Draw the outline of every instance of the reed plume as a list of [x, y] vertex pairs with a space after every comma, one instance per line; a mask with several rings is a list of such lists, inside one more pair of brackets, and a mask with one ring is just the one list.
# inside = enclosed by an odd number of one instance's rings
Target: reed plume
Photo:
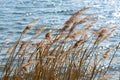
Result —
[[28, 33], [27, 32], [35, 27], [34, 25], [33, 27], [33, 25], [38, 23], [39, 21], [39, 19], [37, 19], [33, 20], [30, 24], [29, 22], [29, 25], [25, 26], [27, 27], [22, 31], [22, 34]]
[[76, 22], [77, 17], [83, 14], [85, 14], [83, 13], [91, 7], [86, 7], [88, 8], [84, 8], [74, 13], [65, 23], [63, 29], [62, 27], [62, 31], [64, 31], [74, 23]]

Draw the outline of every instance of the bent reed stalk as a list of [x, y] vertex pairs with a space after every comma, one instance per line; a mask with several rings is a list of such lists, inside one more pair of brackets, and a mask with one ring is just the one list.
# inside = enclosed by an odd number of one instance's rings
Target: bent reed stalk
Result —
[[[104, 40], [108, 39], [111, 35], [117, 28], [118, 27], [114, 27], [114, 26], [110, 28], [107, 26], [102, 27], [96, 31], [93, 32], [92, 28], [94, 28], [94, 25], [98, 22], [95, 15], [89, 15], [84, 18], [81, 19], [80, 16], [84, 15], [86, 11], [91, 8], [84, 8], [76, 12], [66, 21], [61, 29], [52, 29], [44, 34], [43, 32], [46, 30], [45, 25], [37, 29], [35, 35], [31, 36], [30, 40], [24, 41], [23, 40], [23, 36], [29, 31], [34, 28], [35, 28], [34, 24], [38, 23], [38, 19], [32, 22], [23, 30], [19, 39], [14, 43], [12, 47], [10, 47], [6, 53], [6, 56], [10, 56], [9, 57], [5, 65], [1, 75], [1, 80], [95, 80], [104, 80], [112, 78], [115, 74], [113, 72], [108, 74], [109, 71], [112, 65], [111, 64], [113, 60], [114, 56], [119, 48], [120, 43], [117, 44], [107, 49], [101, 49], [101, 44]], [[38, 39], [40, 35], [44, 35], [44, 39], [40, 41], [36, 42], [33, 43], [32, 40], [37, 39]], [[108, 65], [105, 63], [109, 61]]]

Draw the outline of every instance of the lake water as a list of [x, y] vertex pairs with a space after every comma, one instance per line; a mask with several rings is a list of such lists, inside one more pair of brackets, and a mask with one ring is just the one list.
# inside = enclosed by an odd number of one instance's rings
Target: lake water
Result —
[[[10, 44], [16, 40], [20, 35], [21, 32], [26, 26], [30, 22], [34, 19], [40, 19], [40, 23], [38, 24], [45, 24], [49, 25], [46, 27], [51, 28], [64, 24], [64, 23], [71, 15], [71, 14], [80, 9], [84, 7], [95, 7], [91, 9], [90, 9], [87, 14], [96, 14], [99, 20], [99, 22], [96, 27], [97, 28], [102, 25], [105, 24], [105, 25], [110, 23], [113, 25], [115, 25], [120, 26], [120, 4], [120, 0], [0, 0], [0, 47], [6, 42]], [[108, 46], [115, 43], [120, 42], [120, 27], [119, 27], [113, 35], [114, 36], [110, 38], [105, 45]], [[120, 60], [120, 55], [118, 51], [116, 58]], [[119, 65], [118, 63], [116, 70], [116, 71], [120, 72]], [[30, 33], [29, 35], [31, 35]], [[2, 55], [1, 56], [2, 58]]]

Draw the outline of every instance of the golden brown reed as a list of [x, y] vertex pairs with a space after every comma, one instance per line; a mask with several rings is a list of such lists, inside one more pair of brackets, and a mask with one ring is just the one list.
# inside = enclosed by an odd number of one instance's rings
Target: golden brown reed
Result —
[[[2, 80], [11, 80], [9, 79], [16, 80], [66, 80], [100, 80], [109, 79], [113, 77], [113, 73], [108, 74], [107, 72], [109, 72], [114, 55], [115, 55], [119, 48], [119, 43], [115, 45], [112, 47], [108, 47], [107, 51], [105, 48], [100, 49], [100, 42], [101, 44], [104, 40], [108, 39], [117, 28], [118, 27], [113, 27], [109, 28], [109, 26], [104, 26], [97, 30], [98, 31], [93, 31], [92, 29], [98, 20], [94, 20], [95, 16], [93, 15], [89, 15], [81, 19], [79, 16], [84, 15], [85, 11], [89, 9], [90, 8], [84, 8], [74, 13], [64, 24], [64, 25], [60, 30], [52, 29], [46, 32], [47, 33], [41, 33], [46, 29], [45, 26], [41, 26], [38, 30], [37, 28], [35, 35], [32, 36], [30, 40], [22, 42], [22, 36], [23, 36], [29, 31], [35, 27], [34, 24], [38, 23], [38, 19], [30, 23], [23, 31], [21, 36], [20, 37], [11, 48], [10, 47], [6, 53], [9, 57], [2, 72], [1, 77]], [[40, 35], [44, 35], [44, 38], [40, 41], [33, 43], [32, 40], [37, 39], [38, 39]], [[109, 59], [110, 63], [108, 64], [106, 69], [101, 68], [106, 66], [107, 58], [111, 57], [109, 56], [113, 57]], [[77, 30], [76, 30], [79, 26], [80, 28], [81, 29]], [[79, 25], [83, 23], [85, 23], [85, 25]], [[85, 35], [91, 35], [89, 36], [85, 37], [87, 36]]]
[[74, 13], [65, 23], [63, 29], [62, 27], [62, 31], [64, 31], [68, 28], [74, 23], [76, 22], [77, 17], [83, 14], [85, 14], [83, 13], [91, 7], [86, 7], [88, 8], [84, 8]]
[[39, 21], [39, 19], [37, 19], [33, 20], [31, 23], [30, 22], [28, 26], [26, 26], [26, 27], [22, 32], [22, 34], [28, 33], [27, 32], [35, 27], [34, 25], [33, 27], [33, 25], [38, 23]]
[[96, 17], [95, 15], [90, 15], [80, 20], [79, 21], [78, 23], [81, 24], [90, 20]]
[[103, 27], [101, 28], [93, 34], [96, 36], [98, 36], [98, 38], [96, 42], [95, 41], [95, 45], [99, 45], [97, 44], [105, 40], [106, 39], [108, 39], [111, 35], [117, 28], [118, 27], [113, 27], [110, 29], [107, 28], [107, 27]]
[[[89, 16], [88, 16], [80, 20], [77, 19], [77, 21], [73, 23], [73, 24], [68, 35], [69, 37], [70, 33], [72, 33], [77, 25], [84, 23], [96, 17], [94, 16], [96, 15], [91, 15]], [[89, 25], [85, 25], [90, 28], [90, 25], [88, 26]], [[94, 21], [92, 24], [91, 22], [91, 25], [95, 23]], [[86, 28], [85, 30], [87, 30]]]
[[53, 39], [53, 43], [55, 43], [62, 39], [64, 36], [65, 38], [66, 32], [62, 32], [61, 34]]
[[96, 20], [92, 22], [85, 25], [85, 30], [90, 30], [90, 28], [94, 26], [98, 21], [99, 20]]
[[31, 40], [32, 39], [35, 39], [39, 37], [41, 33], [41, 32], [45, 30], [45, 27], [41, 26], [43, 27], [40, 27], [40, 28], [36, 30], [36, 34], [32, 36]]
[[85, 30], [81, 30], [77, 31], [73, 33], [70, 33], [72, 34], [68, 36], [71, 38], [75, 38], [79, 36], [84, 34], [85, 32]]
[[7, 50], [6, 55], [12, 53], [12, 52], [14, 48], [14, 44], [12, 47]]
[[27, 27], [23, 30], [22, 34], [24, 34], [28, 32], [30, 30], [34, 28], [34, 26], [30, 25], [29, 26], [25, 26]]
[[107, 50], [103, 56], [103, 58], [106, 58], [110, 56], [110, 53], [112, 53], [112, 51], [117, 47], [115, 46]]
[[77, 40], [73, 47], [74, 48], [78, 47], [80, 44], [81, 46], [81, 44], [86, 42], [87, 41], [82, 39], [78, 41]]

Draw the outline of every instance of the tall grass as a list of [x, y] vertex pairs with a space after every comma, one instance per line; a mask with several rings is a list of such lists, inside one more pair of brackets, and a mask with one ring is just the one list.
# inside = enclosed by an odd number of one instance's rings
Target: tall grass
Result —
[[[6, 55], [6, 56], [10, 56], [9, 57], [6, 63], [3, 71], [1, 75], [1, 80], [53, 80], [95, 80], [93, 79], [100, 80], [104, 80], [109, 79], [113, 77], [115, 73], [108, 73], [111, 67], [112, 62], [116, 53], [119, 48], [120, 43], [117, 44], [105, 49], [101, 47], [101, 44], [104, 40], [108, 39], [111, 35], [117, 28], [116, 26], [111, 26], [105, 25], [107, 26], [101, 26], [99, 30], [93, 31], [93, 29], [95, 25], [98, 21], [95, 15], [89, 15], [83, 18], [79, 18], [90, 8], [84, 8], [74, 13], [64, 24], [62, 28], [58, 29], [52, 29], [45, 33], [44, 32], [46, 29], [44, 25], [36, 30], [35, 35], [31, 36], [31, 38], [26, 41], [23, 41], [23, 37], [27, 34], [27, 32], [36, 27], [33, 25], [36, 24], [39, 20], [35, 20], [28, 25], [21, 33], [21, 35], [19, 39], [7, 50]], [[40, 35], [44, 35], [44, 39], [41, 40], [36, 42], [32, 42], [32, 40], [38, 39]]]

